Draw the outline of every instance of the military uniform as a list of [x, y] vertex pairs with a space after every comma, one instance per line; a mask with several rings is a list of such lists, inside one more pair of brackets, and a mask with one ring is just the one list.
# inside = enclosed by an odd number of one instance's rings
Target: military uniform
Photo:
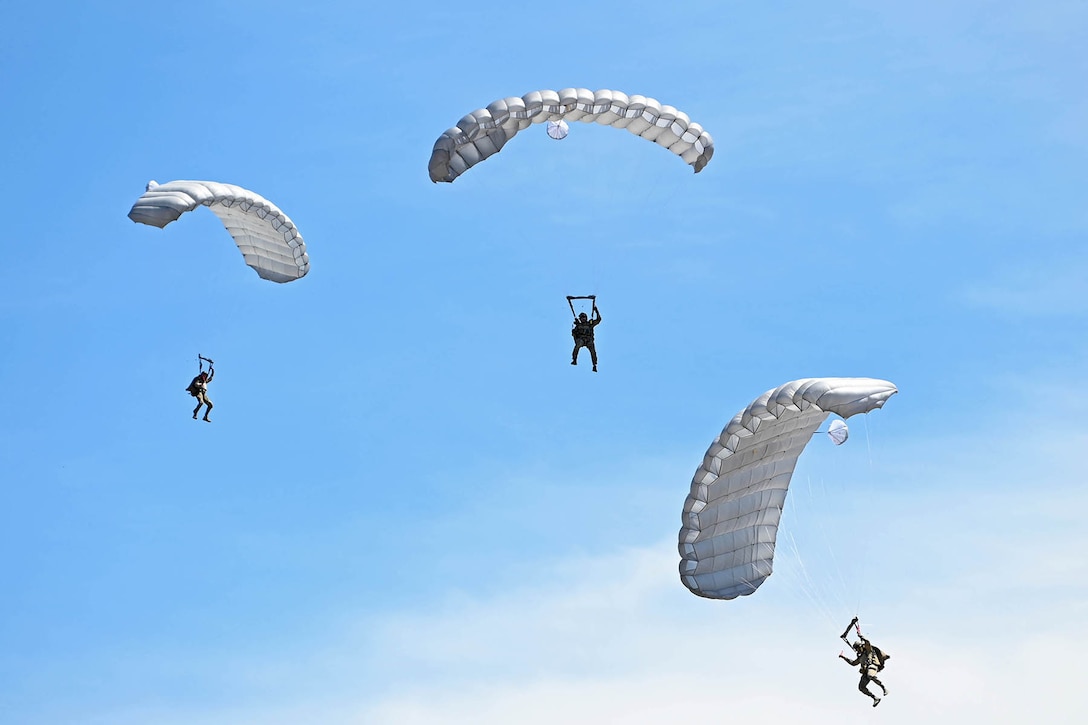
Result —
[[589, 350], [594, 372], [597, 368], [597, 356], [594, 341], [594, 328], [602, 321], [599, 311], [594, 307], [594, 317], [590, 319], [576, 318], [572, 332], [574, 340], [574, 348], [572, 352], [572, 365], [576, 365], [579, 351], [583, 346]]
[[213, 407], [213, 403], [207, 396], [207, 384], [210, 383], [214, 376], [214, 369], [210, 369], [206, 378], [203, 372], [194, 378], [186, 389], [190, 394], [198, 400], [198, 404], [193, 412], [193, 418], [196, 419], [202, 406], [207, 406], [203, 420], [211, 422], [209, 417], [210, 411]]

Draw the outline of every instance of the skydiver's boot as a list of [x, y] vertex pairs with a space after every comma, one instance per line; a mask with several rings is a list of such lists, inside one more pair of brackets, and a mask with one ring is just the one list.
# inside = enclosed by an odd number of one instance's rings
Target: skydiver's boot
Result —
[[577, 365], [577, 361], [576, 359], [571, 361], [571, 365]]
[[593, 372], [597, 372], [597, 366], [595, 365], [593, 365], [592, 370]]
[[875, 708], [881, 701], [881, 698], [877, 697], [874, 697], [873, 707]]
[[202, 419], [207, 422], [211, 422], [210, 418], [206, 416]]

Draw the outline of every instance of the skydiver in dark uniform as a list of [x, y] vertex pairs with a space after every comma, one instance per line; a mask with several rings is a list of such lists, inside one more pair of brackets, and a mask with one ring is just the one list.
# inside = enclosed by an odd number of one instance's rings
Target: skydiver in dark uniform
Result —
[[874, 682], [881, 688], [883, 696], [887, 696], [887, 690], [880, 680], [876, 676], [884, 667], [885, 661], [891, 657], [875, 646], [857, 630], [859, 641], [851, 643], [847, 636], [851, 627], [856, 627], [858, 620], [856, 616], [840, 637], [854, 650], [856, 656], [853, 660], [849, 659], [840, 652], [839, 657], [852, 666], [859, 666], [861, 675], [858, 686], [859, 691], [873, 699], [873, 708], [879, 704], [882, 698], [874, 695], [867, 688], [868, 682]]
[[585, 347], [589, 350], [594, 372], [597, 372], [597, 356], [594, 341], [594, 328], [600, 323], [602, 319], [594, 299], [592, 309], [593, 317], [591, 318], [584, 312], [579, 313], [574, 319], [573, 328], [571, 332], [574, 339], [574, 345], [571, 365], [577, 365], [577, 360], [580, 348]]
[[206, 405], [206, 408], [203, 420], [207, 422], [211, 422], [209, 417], [210, 411], [213, 407], [213, 403], [207, 396], [207, 387], [214, 377], [214, 368], [211, 364], [208, 371], [201, 370], [199, 374], [194, 378], [186, 389], [189, 394], [199, 401], [193, 412], [193, 418], [197, 419], [200, 410], [202, 406]]

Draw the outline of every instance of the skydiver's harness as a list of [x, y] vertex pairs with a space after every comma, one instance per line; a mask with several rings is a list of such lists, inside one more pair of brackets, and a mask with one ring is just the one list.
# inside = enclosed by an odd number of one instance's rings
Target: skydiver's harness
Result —
[[584, 322], [576, 321], [571, 332], [573, 338], [576, 340], [588, 342], [594, 340], [594, 326], [590, 321]]
[[209, 370], [214, 376], [213, 361], [198, 354], [198, 359], [199, 371], [198, 376], [193, 378], [186, 390], [192, 397], [197, 397], [207, 391], [206, 381], [202, 380], [203, 370], [203, 362], [209, 362]]
[[860, 627], [856, 616], [840, 636], [845, 642], [853, 648], [853, 644], [849, 642], [847, 636], [852, 626], [855, 630], [860, 641], [866, 645], [860, 653], [858, 653], [861, 665], [866, 670], [875, 668], [878, 672], [884, 669], [885, 663], [889, 656], [873, 644], [861, 634]]
[[587, 299], [592, 300], [594, 310], [596, 310], [595, 301], [595, 295], [588, 295], [586, 296], [567, 296], [568, 303], [574, 316], [574, 325], [571, 332], [572, 336], [575, 340], [581, 342], [592, 342], [594, 339], [594, 326], [593, 321], [589, 319], [585, 322], [581, 322], [574, 309], [573, 300], [578, 299]]

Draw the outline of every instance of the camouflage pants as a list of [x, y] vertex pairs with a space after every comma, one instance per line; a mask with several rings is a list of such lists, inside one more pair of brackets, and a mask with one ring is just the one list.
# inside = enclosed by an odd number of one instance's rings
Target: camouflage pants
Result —
[[575, 339], [574, 348], [572, 352], [572, 361], [576, 364], [580, 348], [584, 347], [588, 349], [590, 353], [592, 363], [595, 367], [597, 364], [597, 357], [593, 338], [587, 339]]
[[858, 687], [859, 691], [874, 699], [877, 697], [870, 692], [867, 686], [870, 682], [876, 683], [881, 689], [884, 694], [886, 694], [886, 690], [881, 681], [876, 676], [878, 670], [875, 668], [869, 668], [862, 671]]
[[197, 392], [193, 397], [197, 398], [198, 403], [193, 412], [193, 417], [197, 418], [199, 412], [202, 406], [206, 405], [207, 406], [204, 417], [207, 418], [210, 413], [210, 411], [213, 407], [212, 401], [208, 398], [206, 393], [202, 392]]

